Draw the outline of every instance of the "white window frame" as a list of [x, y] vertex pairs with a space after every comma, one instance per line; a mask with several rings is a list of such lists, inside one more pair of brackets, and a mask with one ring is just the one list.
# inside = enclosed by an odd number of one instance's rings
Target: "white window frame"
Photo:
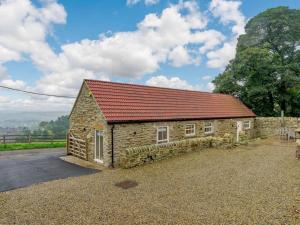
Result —
[[[194, 124], [186, 124], [185, 127], [185, 135], [188, 136], [195, 136], [196, 132], [196, 125]], [[189, 129], [193, 129], [193, 133], [187, 133], [187, 129], [188, 131]], [[192, 126], [192, 128], [188, 128], [188, 126]]]
[[[249, 120], [245, 121], [243, 121], [243, 129], [246, 130], [251, 129], [251, 121]], [[245, 124], [248, 124], [246, 127]]]
[[[169, 141], [169, 127], [167, 126], [161, 126], [157, 127], [157, 144], [162, 144], [170, 142]], [[160, 129], [162, 129], [163, 128], [168, 128], [166, 129], [167, 131], [167, 139], [161, 140], [159, 140], [159, 133]]]
[[[206, 121], [204, 124], [204, 133], [207, 134], [213, 134], [214, 132], [214, 123], [211, 121]], [[205, 131], [206, 129], [207, 128], [211, 128], [211, 130], [209, 131]], [[210, 123], [210, 126], [207, 126], [206, 123]]]
[[[104, 161], [103, 162], [104, 158], [104, 147], [105, 149], [104, 140], [104, 134], [103, 130], [95, 129], [94, 134], [94, 140], [95, 138], [94, 143], [94, 161], [98, 162], [99, 163], [103, 163]], [[103, 139], [103, 149], [102, 147], [103, 155], [103, 159], [101, 160], [102, 159], [97, 159], [96, 156], [97, 147], [96, 140], [97, 142], [96, 136], [98, 130], [101, 134]], [[100, 156], [100, 151], [99, 154]]]

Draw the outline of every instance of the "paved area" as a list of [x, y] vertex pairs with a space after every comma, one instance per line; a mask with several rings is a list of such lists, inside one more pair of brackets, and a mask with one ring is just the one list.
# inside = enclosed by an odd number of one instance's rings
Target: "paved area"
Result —
[[77, 165], [66, 162], [58, 158], [65, 155], [65, 149], [43, 149], [41, 150], [25, 150], [19, 151], [1, 152], [0, 157], [0, 192], [6, 191], [39, 183], [53, 180], [62, 179], [69, 177], [77, 176], [94, 173], [100, 170], [95, 170], [81, 167]]
[[[241, 146], [231, 150], [211, 149], [190, 153], [132, 169], [108, 169], [95, 174], [52, 181], [12, 191], [0, 193], [0, 224], [8, 225], [13, 224], [28, 224], [32, 225], [51, 224], [93, 225], [97, 224], [110, 225], [178, 225], [182, 224], [193, 225], [300, 225], [300, 161], [295, 158], [296, 143], [279, 142], [279, 139], [258, 141], [247, 146]], [[114, 184], [128, 180], [136, 182], [137, 186], [126, 189], [122, 189]]]

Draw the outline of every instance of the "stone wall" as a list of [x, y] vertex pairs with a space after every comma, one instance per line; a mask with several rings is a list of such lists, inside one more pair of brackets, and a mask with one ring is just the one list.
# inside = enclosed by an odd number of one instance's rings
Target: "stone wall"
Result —
[[111, 152], [109, 151], [111, 143], [110, 138], [110, 131], [105, 119], [94, 99], [94, 98], [89, 90], [87, 85], [84, 82], [83, 84], [78, 97], [75, 103], [69, 118], [70, 124], [70, 132], [76, 137], [85, 140], [87, 143], [87, 152], [89, 162], [94, 160], [95, 138], [95, 129], [104, 131], [104, 165], [109, 166], [111, 162]]
[[175, 141], [163, 144], [155, 145], [157, 144], [128, 148], [120, 153], [120, 164], [119, 162], [120, 167], [125, 168], [129, 168], [141, 165], [150, 162], [159, 160], [173, 156], [193, 151], [197, 151], [208, 148], [212, 147], [219, 148], [230, 148], [234, 143], [234, 139], [233, 135], [226, 134], [222, 137], [206, 137], [186, 139], [178, 141]]
[[284, 120], [280, 117], [257, 117], [254, 122], [255, 126], [256, 134], [257, 137], [265, 137], [279, 135], [280, 133], [280, 129], [282, 126], [288, 128], [295, 128], [300, 127], [300, 118], [294, 117], [284, 117]]
[[[236, 139], [237, 127], [237, 121], [242, 121], [251, 120], [251, 128], [243, 131], [242, 137], [249, 139], [253, 138], [255, 136], [254, 125], [254, 118], [241, 118], [239, 119], [228, 119], [210, 120], [206, 120], [213, 122], [214, 126], [214, 132], [211, 134], [204, 134], [204, 128], [205, 120], [181, 121], [157, 122], [138, 123], [122, 124], [116, 124], [114, 128], [114, 161], [116, 166], [118, 166], [121, 155], [126, 149], [138, 147], [142, 146], [146, 146], [157, 145], [157, 128], [161, 126], [168, 126], [169, 130], [169, 143], [185, 140], [197, 138], [210, 137], [223, 137], [226, 133], [230, 134]], [[194, 136], [185, 136], [185, 128], [186, 124], [195, 124], [196, 132]]]

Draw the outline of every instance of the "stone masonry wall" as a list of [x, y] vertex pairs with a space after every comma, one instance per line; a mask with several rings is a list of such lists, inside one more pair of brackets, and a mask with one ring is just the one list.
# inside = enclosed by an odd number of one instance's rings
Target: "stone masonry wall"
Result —
[[210, 136], [206, 137], [186, 139], [158, 145], [155, 144], [137, 147], [129, 148], [121, 152], [120, 157], [119, 163], [120, 167], [125, 168], [129, 168], [141, 165], [145, 163], [159, 160], [188, 152], [195, 151], [212, 147], [223, 148], [229, 148], [233, 146], [234, 142], [233, 135], [226, 134], [222, 137], [212, 137]]
[[[244, 135], [240, 135], [247, 139], [251, 139], [255, 136], [254, 125], [254, 118], [243, 118], [239, 119], [230, 119], [210, 120], [206, 120], [213, 122], [214, 126], [214, 133], [209, 135], [204, 133], [204, 128], [205, 120], [183, 121], [157, 122], [140, 123], [120, 124], [116, 124], [114, 128], [114, 151], [115, 165], [118, 166], [121, 154], [127, 149], [143, 146], [157, 145], [157, 128], [161, 126], [169, 126], [169, 143], [190, 139], [208, 137], [223, 137], [226, 133], [231, 134], [236, 139], [237, 121], [242, 121], [251, 120], [251, 128], [243, 131]], [[185, 124], [196, 124], [196, 134], [193, 136], [185, 136]]]
[[109, 166], [111, 162], [110, 156], [111, 152], [109, 151], [110, 147], [110, 131], [108, 130], [108, 126], [104, 117], [96, 103], [88, 88], [86, 84], [84, 83], [81, 89], [77, 100], [72, 111], [69, 119], [70, 123], [70, 132], [76, 137], [87, 141], [88, 146], [87, 144], [88, 161], [94, 161], [95, 129], [104, 131], [104, 165]]
[[256, 118], [255, 119], [255, 124], [256, 136], [259, 137], [266, 137], [270, 136], [279, 135], [280, 133], [280, 129], [282, 126], [288, 128], [295, 128], [300, 127], [300, 118], [294, 117], [284, 117], [284, 120], [280, 117], [258, 117]]

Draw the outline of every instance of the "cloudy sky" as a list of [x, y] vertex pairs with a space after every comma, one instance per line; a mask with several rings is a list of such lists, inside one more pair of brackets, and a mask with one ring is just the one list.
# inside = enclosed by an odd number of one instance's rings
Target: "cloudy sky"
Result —
[[[294, 8], [300, 8], [300, 0], [245, 0], [241, 1], [233, 0], [191, 0], [187, 1], [175, 0], [118, 0], [110, 1], [88, 0], [0, 0], [0, 85], [36, 92], [59, 95], [76, 96], [84, 78], [97, 79], [197, 90], [209, 91], [213, 89], [212, 79], [223, 71], [229, 60], [234, 57], [237, 37], [244, 32], [244, 27], [248, 20], [252, 17], [268, 8], [284, 5]], [[0, 110], [29, 111], [69, 111], [73, 103], [73, 99], [64, 99], [52, 97], [39, 97], [0, 89]]]

